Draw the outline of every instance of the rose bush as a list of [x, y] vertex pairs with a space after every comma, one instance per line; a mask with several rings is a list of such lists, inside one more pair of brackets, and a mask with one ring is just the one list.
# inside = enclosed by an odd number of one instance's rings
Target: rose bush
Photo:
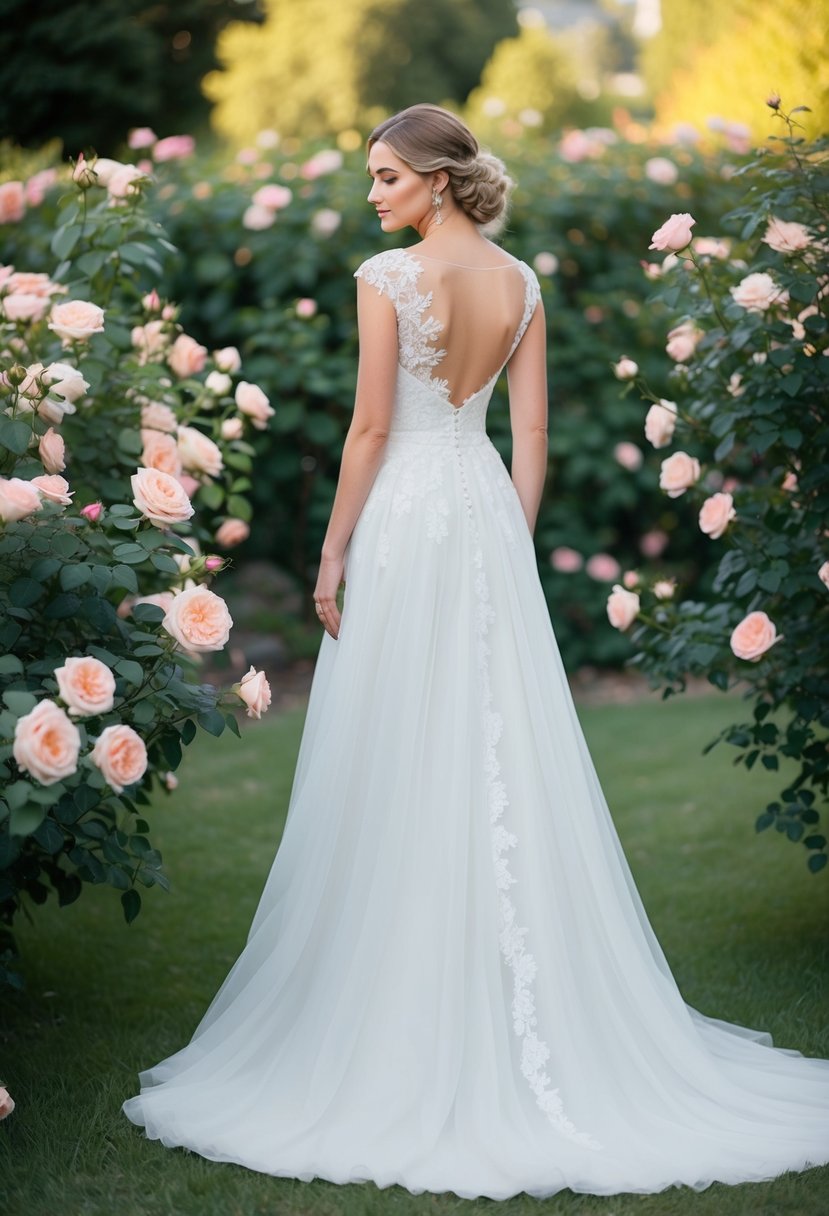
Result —
[[781, 113], [776, 97], [768, 103], [788, 129], [732, 180], [746, 194], [741, 205], [722, 218], [723, 228], [734, 232], [730, 255], [703, 253], [691, 241], [663, 282], [662, 302], [684, 312], [682, 324], [700, 332], [692, 354], [672, 371], [674, 403], [668, 415], [644, 379], [633, 380], [652, 403], [645, 421], [646, 438], [660, 449], [676, 438], [693, 452], [676, 451], [663, 462], [660, 484], [665, 493], [690, 499], [698, 513], [696, 525], [717, 557], [713, 578], [680, 580], [682, 594], [666, 600], [657, 595], [655, 576], [632, 575], [641, 601], [634, 612], [620, 604], [618, 588], [607, 603], [611, 623], [630, 632], [635, 664], [668, 694], [684, 689], [687, 674], [704, 674], [718, 689], [743, 688], [752, 708], [750, 719], [730, 726], [711, 746], [723, 739], [738, 749], [737, 762], [785, 773], [785, 788], [756, 816], [757, 831], [772, 827], [805, 847], [808, 869], [818, 873], [827, 865], [827, 841], [819, 823], [829, 784], [829, 680], [825, 641], [829, 623], [829, 421], [826, 404], [829, 375], [829, 214], [826, 169], [827, 139], [807, 145], [797, 137], [793, 116]]
[[[200, 728], [219, 736], [227, 726], [239, 734], [234, 707], [258, 718], [271, 700], [267, 679], [254, 670], [227, 692], [197, 679], [202, 654], [224, 648], [233, 622], [225, 602], [207, 584], [227, 563], [209, 549], [222, 543], [228, 524], [248, 526], [253, 449], [248, 430], [266, 417], [260, 401], [252, 422], [234, 399], [232, 375], [242, 367], [237, 353], [224, 348], [214, 357], [178, 324], [178, 307], [159, 293], [172, 246], [148, 209], [144, 174], [130, 175], [134, 190], [120, 190], [117, 166], [80, 162], [62, 197], [50, 238], [53, 269], [1, 268], [0, 280], [0, 981], [15, 983], [13, 921], [24, 905], [43, 903], [52, 888], [63, 905], [76, 899], [86, 883], [106, 883], [119, 890], [127, 922], [141, 909], [140, 887], [168, 886], [147, 820], [156, 788], [173, 789], [183, 750]], [[199, 375], [226, 376], [209, 388]]]

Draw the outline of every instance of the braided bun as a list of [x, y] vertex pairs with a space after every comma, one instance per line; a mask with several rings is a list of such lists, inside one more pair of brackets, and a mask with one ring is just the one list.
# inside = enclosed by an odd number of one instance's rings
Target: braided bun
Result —
[[442, 169], [447, 172], [451, 193], [457, 203], [475, 223], [486, 227], [488, 234], [494, 234], [502, 228], [506, 218], [509, 194], [514, 184], [501, 160], [490, 152], [481, 150], [475, 137], [466, 125], [455, 115], [441, 107], [424, 103], [411, 106], [379, 124], [368, 137], [368, 147], [382, 140], [407, 164], [416, 172], [426, 175]]

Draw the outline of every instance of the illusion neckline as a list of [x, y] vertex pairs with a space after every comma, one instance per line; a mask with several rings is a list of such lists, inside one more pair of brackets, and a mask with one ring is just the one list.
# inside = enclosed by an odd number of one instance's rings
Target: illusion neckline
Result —
[[413, 256], [422, 258], [443, 264], [459, 268], [471, 270], [492, 270], [516, 267], [520, 265], [520, 259], [515, 259], [509, 262], [500, 264], [493, 266], [472, 266], [434, 257], [430, 255], [423, 254], [419, 252], [417, 246], [411, 247], [404, 247], [404, 252], [408, 253]]

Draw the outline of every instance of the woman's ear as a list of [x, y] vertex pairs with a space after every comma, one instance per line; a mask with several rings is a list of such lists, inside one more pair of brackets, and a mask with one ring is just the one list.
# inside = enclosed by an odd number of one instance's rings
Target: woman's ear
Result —
[[446, 170], [437, 170], [432, 176], [432, 188], [442, 193], [448, 185], [449, 179], [448, 174]]

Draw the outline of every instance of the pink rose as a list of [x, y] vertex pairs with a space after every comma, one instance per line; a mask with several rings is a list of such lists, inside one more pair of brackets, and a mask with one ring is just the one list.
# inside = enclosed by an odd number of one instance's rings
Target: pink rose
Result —
[[812, 241], [812, 235], [809, 229], [800, 223], [783, 221], [775, 217], [771, 217], [762, 240], [777, 252], [786, 253], [796, 253], [808, 248]]
[[641, 450], [635, 444], [625, 441], [615, 444], [613, 452], [616, 461], [624, 468], [629, 471], [635, 471], [640, 468], [643, 462], [643, 456]]
[[157, 163], [177, 159], [184, 159], [193, 155], [195, 148], [195, 141], [193, 137], [186, 134], [169, 136], [158, 141], [153, 148], [152, 156]]
[[208, 572], [213, 573], [225, 567], [225, 559], [216, 555], [211, 555], [205, 558], [205, 568]]
[[696, 222], [689, 213], [674, 213], [652, 236], [652, 241], [648, 249], [665, 250], [677, 252], [685, 248], [689, 245], [692, 238], [691, 228]]
[[748, 614], [733, 630], [730, 640], [730, 645], [735, 656], [743, 660], [756, 661], [777, 642], [783, 638], [777, 635], [776, 627], [764, 611], [755, 611]]
[[75, 772], [81, 743], [81, 737], [77, 727], [56, 703], [48, 699], [43, 699], [30, 712], [17, 720], [14, 733], [13, 754], [19, 768], [27, 772], [42, 785], [52, 785]]
[[98, 738], [90, 754], [90, 759], [101, 771], [106, 781], [116, 794], [121, 794], [125, 787], [133, 785], [141, 779], [146, 771], [148, 762], [146, 747], [143, 740], [131, 726], [124, 724], [116, 724], [106, 727]]
[[274, 415], [275, 411], [270, 405], [266, 395], [258, 386], [241, 380], [236, 388], [235, 397], [236, 404], [241, 412], [251, 417], [253, 424], [257, 429], [264, 430], [270, 417]]
[[537, 273], [547, 276], [555, 274], [559, 267], [559, 259], [551, 251], [543, 250], [538, 253], [533, 260], [533, 266]]
[[646, 416], [644, 430], [646, 439], [650, 442], [653, 447], [659, 449], [669, 444], [675, 431], [677, 415], [677, 404], [664, 398], [650, 406]]
[[31, 484], [37, 488], [45, 499], [61, 505], [71, 505], [71, 499], [74, 491], [69, 491], [69, 484], [60, 474], [39, 475], [31, 480]]
[[227, 607], [223, 599], [205, 587], [195, 586], [175, 596], [162, 622], [163, 628], [185, 648], [198, 653], [221, 650], [226, 645], [233, 622]]
[[229, 441], [241, 439], [244, 432], [244, 425], [242, 419], [237, 416], [222, 421], [220, 429], [222, 438]]
[[53, 295], [63, 293], [66, 288], [52, 282], [47, 274], [38, 272], [22, 272], [18, 271], [11, 274], [8, 278], [6, 283], [8, 291], [12, 293], [32, 295], [47, 299]]
[[247, 707], [247, 716], [259, 719], [262, 713], [268, 709], [271, 703], [272, 695], [268, 680], [263, 672], [258, 672], [252, 665], [239, 684], [232, 685], [234, 690]]
[[637, 593], [616, 583], [613, 588], [607, 602], [607, 614], [610, 624], [615, 628], [623, 631], [628, 628], [637, 617], [640, 607], [640, 599]]
[[292, 192], [288, 187], [278, 184], [268, 184], [259, 188], [252, 196], [252, 204], [275, 211], [288, 207], [293, 197]]
[[53, 168], [48, 168], [33, 174], [25, 183], [24, 190], [26, 204], [30, 207], [36, 207], [41, 205], [46, 195], [46, 191], [52, 187], [57, 181], [57, 171]]
[[656, 184], [663, 185], [674, 185], [678, 179], [679, 173], [677, 165], [669, 159], [664, 157], [651, 157], [645, 163], [644, 170], [647, 178]]
[[343, 165], [343, 155], [338, 149], [324, 149], [314, 155], [301, 166], [300, 171], [301, 176], [307, 180], [313, 180], [323, 175], [338, 171]]
[[90, 522], [97, 522], [101, 517], [103, 510], [103, 505], [100, 500], [86, 505], [81, 510], [79, 514]]
[[667, 533], [660, 529], [654, 529], [643, 534], [639, 542], [639, 548], [643, 555], [648, 558], [655, 558], [660, 556], [667, 546], [669, 541], [669, 537]]
[[666, 492], [669, 497], [674, 498], [678, 497], [697, 481], [700, 475], [700, 467], [698, 459], [678, 450], [662, 462], [659, 482], [660, 488]]
[[22, 221], [25, 211], [25, 191], [22, 181], [9, 181], [0, 185], [0, 225]]
[[213, 358], [216, 368], [221, 372], [232, 374], [237, 373], [241, 367], [241, 358], [238, 349], [234, 347], [226, 347], [213, 352]]
[[598, 553], [591, 556], [587, 561], [585, 567], [586, 573], [595, 580], [611, 582], [620, 575], [620, 566], [616, 559], [611, 555], [604, 553]]
[[639, 370], [638, 365], [635, 361], [626, 356], [622, 356], [618, 362], [612, 365], [614, 375], [620, 380], [629, 380], [633, 378], [637, 375]]
[[776, 305], [781, 306], [788, 304], [788, 293], [777, 284], [770, 274], [764, 272], [748, 274], [737, 286], [730, 288], [730, 293], [737, 304], [748, 311], [762, 313]]
[[86, 341], [94, 334], [104, 331], [104, 311], [89, 301], [74, 300], [53, 306], [51, 313], [51, 318], [47, 326], [68, 344], [71, 340]]
[[625, 588], [631, 590], [638, 586], [640, 582], [640, 577], [637, 571], [633, 570], [628, 570], [623, 575], [622, 581]]
[[38, 451], [40, 459], [48, 473], [57, 473], [63, 471], [65, 467], [65, 442], [62, 436], [50, 426], [46, 432], [41, 436], [38, 445]]
[[149, 428], [164, 432], [175, 433], [178, 424], [175, 414], [171, 408], [165, 404], [154, 402], [149, 402], [142, 406], [141, 415], [141, 424], [143, 428]]
[[111, 203], [139, 194], [138, 182], [146, 178], [146, 174], [136, 165], [123, 165], [110, 176], [107, 187]]
[[702, 331], [697, 328], [692, 321], [685, 321], [669, 331], [666, 352], [670, 358], [677, 362], [685, 362], [691, 358], [702, 335]]
[[205, 388], [211, 393], [217, 396], [225, 396], [229, 395], [232, 389], [232, 378], [227, 374], [214, 369], [205, 377]]
[[205, 473], [212, 477], [217, 477], [223, 467], [222, 452], [215, 442], [196, 428], [187, 426], [179, 426], [177, 445], [182, 464], [186, 470]]
[[318, 307], [316, 300], [312, 298], [300, 298], [296, 304], [296, 313], [298, 317], [305, 319], [311, 318], [316, 314]]
[[187, 494], [178, 480], [172, 475], [153, 468], [139, 467], [130, 480], [134, 495], [133, 503], [144, 516], [163, 527], [178, 522], [184, 522], [194, 514], [194, 509]]
[[143, 467], [152, 468], [162, 471], [176, 478], [181, 474], [182, 466], [178, 444], [175, 436], [161, 431], [142, 428], [141, 434], [143, 442], [141, 461]]
[[202, 482], [190, 475], [190, 474], [183, 471], [177, 478], [188, 497], [193, 497], [201, 487]]
[[112, 670], [101, 661], [91, 656], [68, 657], [62, 666], [55, 669], [54, 674], [59, 686], [59, 695], [67, 706], [70, 715], [86, 716], [106, 713], [113, 708], [116, 683]]
[[825, 561], [818, 570], [818, 576], [823, 584], [829, 589], [829, 561]]
[[198, 343], [191, 337], [185, 334], [180, 334], [176, 339], [167, 357], [168, 364], [178, 377], [182, 378], [194, 376], [203, 370], [207, 357], [207, 349]]
[[250, 231], [264, 231], [275, 223], [275, 214], [271, 209], [252, 203], [243, 214], [241, 222], [243, 227]]
[[36, 487], [29, 481], [14, 477], [8, 479], [0, 477], [0, 519], [6, 522], [15, 522], [24, 518], [33, 513], [42, 509], [42, 499]]
[[697, 237], [693, 242], [693, 248], [696, 253], [707, 259], [713, 257], [724, 259], [729, 256], [731, 249], [731, 241], [725, 238], [705, 237]]
[[555, 570], [562, 573], [573, 573], [581, 569], [584, 563], [582, 555], [572, 548], [565, 546], [558, 546], [550, 553], [550, 563]]
[[217, 529], [214, 539], [219, 546], [227, 548], [236, 546], [246, 540], [250, 533], [250, 528], [246, 522], [237, 518], [228, 518]]
[[61, 425], [65, 416], [76, 413], [76, 406], [71, 402], [63, 398], [46, 396], [37, 404], [37, 413], [44, 421], [57, 425]]
[[315, 235], [326, 238], [332, 235], [339, 228], [342, 219], [340, 211], [329, 208], [322, 208], [314, 213], [311, 220], [311, 229]]
[[146, 127], [132, 128], [128, 135], [128, 146], [133, 150], [139, 150], [150, 147], [157, 142], [158, 137], [151, 128]]
[[718, 492], [707, 499], [703, 504], [699, 513], [699, 525], [702, 532], [714, 539], [720, 538], [726, 530], [730, 521], [736, 517], [732, 495], [726, 492]]
[[15, 1107], [15, 1103], [4, 1086], [0, 1086], [0, 1120], [4, 1119], [14, 1111]]
[[131, 331], [131, 341], [133, 346], [139, 352], [139, 362], [142, 364], [162, 358], [165, 350], [170, 344], [170, 335], [162, 319], [147, 322], [144, 326], [135, 326]]
[[676, 584], [674, 580], [664, 579], [659, 579], [653, 585], [653, 593], [656, 598], [661, 600], [673, 598], [675, 592]]
[[5, 296], [2, 300], [2, 307], [5, 318], [10, 321], [15, 322], [38, 321], [44, 316], [48, 305], [48, 299], [38, 295], [18, 293]]

